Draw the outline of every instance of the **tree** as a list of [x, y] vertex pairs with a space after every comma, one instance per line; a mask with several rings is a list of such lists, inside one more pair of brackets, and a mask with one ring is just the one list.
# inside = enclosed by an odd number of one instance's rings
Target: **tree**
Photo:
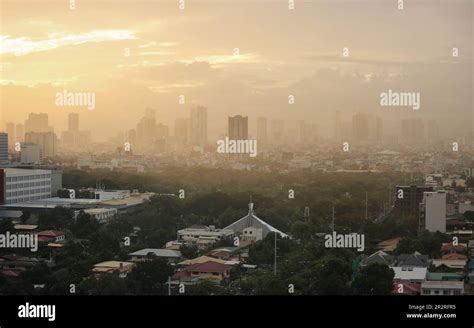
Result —
[[319, 294], [337, 295], [344, 294], [346, 290], [346, 283], [350, 280], [351, 268], [349, 262], [339, 258], [331, 256], [327, 256], [318, 261], [318, 265], [316, 269], [316, 274], [315, 291]]
[[419, 244], [417, 240], [410, 238], [402, 238], [399, 242], [394, 252], [396, 254], [411, 254], [415, 252], [415, 251], [419, 251]]
[[198, 248], [195, 246], [191, 246], [183, 245], [180, 247], [180, 251], [183, 257], [187, 259], [192, 259], [198, 257], [199, 253]]
[[81, 212], [76, 219], [71, 229], [73, 234], [76, 238], [80, 238], [89, 239], [93, 234], [99, 230], [100, 226], [99, 222], [88, 214]]
[[39, 219], [39, 223], [40, 229], [47, 230], [51, 229], [54, 230], [61, 230], [65, 228], [69, 228], [74, 222], [72, 210], [64, 207], [58, 206], [53, 209], [46, 212], [40, 215]]
[[139, 262], [129, 275], [126, 278], [129, 285], [137, 294], [156, 294], [164, 290], [164, 284], [173, 273], [173, 268], [169, 264], [167, 260], [154, 258], [155, 259]]
[[463, 215], [465, 219], [470, 221], [473, 222], [474, 222], [474, 211], [465, 211]]
[[14, 228], [14, 227], [10, 219], [3, 219], [1, 220], [0, 221], [0, 233], [2, 234], [6, 234], [4, 233], [8, 232], [12, 233]]
[[385, 264], [377, 263], [373, 263], [361, 269], [359, 273], [354, 280], [352, 286], [353, 290], [356, 294], [369, 295], [387, 295], [391, 293], [393, 289], [393, 285], [394, 271]]

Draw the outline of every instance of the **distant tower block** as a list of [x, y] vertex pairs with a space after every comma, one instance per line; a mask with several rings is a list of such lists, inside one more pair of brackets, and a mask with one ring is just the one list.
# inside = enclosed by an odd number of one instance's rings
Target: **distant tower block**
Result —
[[306, 206], [304, 210], [304, 217], [309, 217], [309, 206]]

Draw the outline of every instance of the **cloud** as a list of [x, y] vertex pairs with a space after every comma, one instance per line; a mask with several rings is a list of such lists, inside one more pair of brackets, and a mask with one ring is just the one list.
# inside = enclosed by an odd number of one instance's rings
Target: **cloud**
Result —
[[82, 43], [97, 42], [124, 40], [137, 39], [133, 32], [126, 30], [95, 30], [90, 32], [79, 34], [71, 34], [60, 36], [55, 34], [53, 35], [49, 35], [49, 39], [39, 40], [33, 40], [24, 37], [18, 38], [11, 38], [6, 35], [0, 35], [0, 54], [9, 54], [22, 55], [34, 52], [45, 51], [58, 48], [63, 46], [84, 44]]

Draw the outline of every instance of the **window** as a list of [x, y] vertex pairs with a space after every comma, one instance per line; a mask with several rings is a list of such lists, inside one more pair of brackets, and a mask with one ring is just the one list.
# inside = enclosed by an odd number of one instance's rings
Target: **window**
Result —
[[456, 295], [461, 295], [461, 290], [453, 290], [453, 293], [451, 294]]
[[428, 289], [423, 289], [422, 293], [425, 295], [430, 295], [430, 290]]
[[443, 295], [450, 295], [450, 290], [443, 290]]

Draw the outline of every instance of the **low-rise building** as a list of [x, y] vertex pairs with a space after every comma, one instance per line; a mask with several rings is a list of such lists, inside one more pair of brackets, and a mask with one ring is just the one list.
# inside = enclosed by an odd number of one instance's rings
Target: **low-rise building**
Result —
[[186, 244], [192, 244], [196, 245], [201, 248], [205, 247], [211, 244], [224, 238], [232, 238], [234, 234], [233, 230], [225, 229], [217, 229], [213, 226], [195, 226], [187, 228], [178, 231], [178, 242], [183, 242]]
[[97, 276], [103, 274], [118, 274], [120, 278], [125, 278], [132, 270], [135, 264], [131, 262], [115, 261], [106, 261], [94, 265], [92, 272]]
[[152, 260], [155, 258], [159, 258], [166, 259], [171, 262], [175, 262], [179, 261], [182, 257], [181, 252], [179, 251], [167, 249], [155, 249], [147, 248], [128, 254], [129, 261], [134, 262], [140, 262]]
[[426, 281], [421, 284], [421, 295], [460, 295], [464, 294], [464, 282], [460, 281]]

